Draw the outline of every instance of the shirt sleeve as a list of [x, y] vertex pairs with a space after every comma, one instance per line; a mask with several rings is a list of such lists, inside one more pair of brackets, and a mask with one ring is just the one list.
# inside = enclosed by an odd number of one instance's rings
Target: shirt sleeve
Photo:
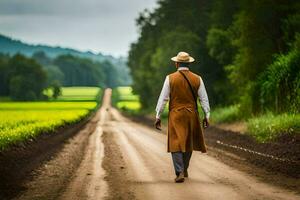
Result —
[[199, 77], [200, 79], [200, 86], [198, 90], [198, 94], [201, 105], [202, 108], [205, 114], [205, 117], [208, 118], [210, 117], [210, 107], [207, 93], [205, 87], [204, 83], [201, 77]]
[[163, 111], [167, 102], [169, 101], [170, 91], [169, 77], [168, 75], [165, 79], [162, 90], [161, 91], [157, 104], [156, 109], [156, 118], [158, 118], [159, 119], [161, 114]]

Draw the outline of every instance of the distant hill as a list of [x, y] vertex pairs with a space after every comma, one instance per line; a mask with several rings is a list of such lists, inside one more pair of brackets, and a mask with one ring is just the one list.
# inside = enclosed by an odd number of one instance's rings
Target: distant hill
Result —
[[5, 53], [11, 54], [12, 55], [18, 53], [18, 52], [23, 54], [27, 56], [32, 56], [35, 52], [39, 51], [43, 51], [48, 55], [46, 56], [52, 57], [52, 58], [62, 54], [71, 54], [77, 56], [90, 58], [94, 60], [100, 61], [107, 60], [112, 60], [117, 59], [111, 56], [106, 56], [101, 54], [101, 53], [97, 54], [87, 51], [88, 52], [83, 52], [69, 48], [55, 47], [44, 45], [34, 45], [25, 43], [19, 40], [16, 40], [0, 34], [0, 52]]
[[57, 55], [66, 54], [70, 54], [75, 56], [87, 58], [92, 59], [92, 60], [101, 62], [108, 61], [112, 63], [117, 69], [121, 71], [124, 77], [127, 81], [124, 81], [128, 84], [132, 83], [131, 82], [131, 79], [129, 71], [129, 69], [126, 64], [126, 58], [120, 57], [121, 58], [116, 58], [110, 55], [104, 55], [100, 53], [96, 54], [90, 51], [84, 52], [69, 48], [55, 47], [44, 45], [34, 45], [25, 43], [19, 40], [13, 39], [9, 37], [0, 34], [0, 53], [6, 53], [12, 55], [17, 54], [15, 53], [20, 53], [30, 57], [36, 52], [41, 51], [46, 52], [47, 56], [53, 58], [59, 56]]

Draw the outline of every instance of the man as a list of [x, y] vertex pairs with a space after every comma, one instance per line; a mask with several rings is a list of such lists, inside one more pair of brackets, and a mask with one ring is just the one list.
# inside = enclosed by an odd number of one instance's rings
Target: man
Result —
[[161, 93], [159, 97], [156, 109], [156, 118], [155, 125], [157, 129], [161, 130], [161, 123], [160, 116], [164, 109], [166, 103], [169, 101], [168, 135], [168, 141], [167, 146], [168, 152], [171, 152], [173, 162], [176, 176], [175, 181], [177, 183], [184, 182], [184, 177], [188, 178], [188, 171], [189, 163], [193, 150], [200, 151], [205, 154], [206, 148], [204, 140], [203, 133], [199, 117], [197, 105], [197, 97], [199, 97], [202, 108], [205, 114], [205, 117], [203, 121], [203, 127], [206, 128], [209, 126], [209, 121], [210, 109], [207, 95], [203, 81], [201, 77], [189, 71], [189, 64], [195, 60], [187, 52], [179, 52], [177, 56], [170, 59], [175, 62], [175, 64], [177, 71], [167, 76], [164, 83]]

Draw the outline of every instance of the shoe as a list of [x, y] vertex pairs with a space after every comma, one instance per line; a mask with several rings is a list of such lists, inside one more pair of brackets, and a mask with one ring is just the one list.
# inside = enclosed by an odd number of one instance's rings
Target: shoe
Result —
[[175, 179], [176, 184], [177, 183], [181, 183], [184, 182], [184, 174], [182, 171]]
[[184, 177], [188, 178], [188, 171], [186, 171], [188, 170], [184, 171]]

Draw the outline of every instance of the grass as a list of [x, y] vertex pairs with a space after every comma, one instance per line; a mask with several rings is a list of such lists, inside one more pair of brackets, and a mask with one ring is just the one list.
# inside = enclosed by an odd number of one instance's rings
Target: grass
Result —
[[42, 133], [48, 132], [52, 132], [59, 127], [60, 127], [78, 122], [89, 115], [91, 111], [97, 108], [99, 96], [101, 92], [100, 88], [82, 87], [73, 87], [69, 88], [63, 88], [63, 94], [57, 101], [39, 102], [0, 102], [0, 150], [6, 149], [11, 145], [15, 144], [34, 138]]
[[271, 113], [269, 113], [258, 117], [252, 118], [250, 118], [247, 122], [247, 129], [249, 134], [256, 138], [259, 142], [263, 142], [270, 141], [284, 134], [300, 134], [300, 114], [285, 114], [275, 115]]
[[278, 114], [276, 115], [271, 113], [263, 114], [257, 116], [253, 116], [249, 118], [244, 118], [241, 113], [239, 109], [239, 105], [227, 106], [229, 107], [218, 108], [214, 109], [211, 114], [211, 118], [212, 122], [216, 124], [221, 123], [229, 123], [244, 120], [246, 127], [246, 132], [253, 137], [259, 142], [265, 142], [273, 140], [282, 135], [287, 134], [300, 134], [300, 114]]

